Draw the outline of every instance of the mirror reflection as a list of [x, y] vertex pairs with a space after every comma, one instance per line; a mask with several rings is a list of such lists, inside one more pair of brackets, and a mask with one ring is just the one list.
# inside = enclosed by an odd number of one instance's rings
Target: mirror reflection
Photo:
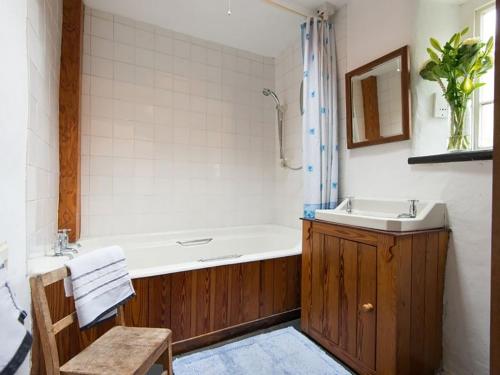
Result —
[[397, 57], [372, 69], [372, 70], [364, 74], [358, 76], [352, 77], [351, 81], [352, 89], [352, 118], [353, 140], [355, 142], [372, 141], [387, 137], [403, 134], [402, 122], [401, 93], [401, 57]]

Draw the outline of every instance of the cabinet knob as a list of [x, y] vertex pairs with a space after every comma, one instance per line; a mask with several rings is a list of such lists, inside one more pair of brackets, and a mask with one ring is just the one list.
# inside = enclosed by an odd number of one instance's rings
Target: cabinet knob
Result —
[[363, 304], [361, 307], [362, 312], [371, 312], [375, 309], [374, 308], [373, 304], [369, 303], [365, 303], [367, 304]]

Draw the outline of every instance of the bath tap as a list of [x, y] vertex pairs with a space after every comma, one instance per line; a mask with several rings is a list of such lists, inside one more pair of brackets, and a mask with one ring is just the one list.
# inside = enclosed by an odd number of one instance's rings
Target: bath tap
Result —
[[347, 201], [346, 206], [346, 212], [349, 214], [353, 213], [352, 212], [352, 197], [347, 197], [346, 200]]
[[70, 229], [59, 229], [57, 235], [57, 239], [54, 246], [54, 256], [58, 257], [63, 256], [67, 256], [71, 259], [78, 253], [78, 249], [69, 247], [69, 238], [68, 234], [70, 231]]
[[409, 208], [409, 212], [407, 213], [403, 213], [398, 215], [398, 218], [416, 218], [417, 214], [417, 208], [416, 203], [418, 203], [418, 200], [409, 200], [410, 205]]

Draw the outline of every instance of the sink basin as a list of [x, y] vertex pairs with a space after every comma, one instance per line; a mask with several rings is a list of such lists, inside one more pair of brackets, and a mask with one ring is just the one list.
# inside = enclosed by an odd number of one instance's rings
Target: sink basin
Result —
[[399, 218], [399, 214], [407, 214], [409, 211], [410, 203], [405, 200], [382, 200], [351, 198], [351, 205], [352, 209], [350, 214], [347, 211], [347, 200], [344, 200], [336, 209], [330, 210], [316, 210], [316, 219], [334, 223], [356, 226], [387, 231], [395, 231], [399, 232], [424, 230], [445, 227], [445, 204], [440, 202], [432, 201], [420, 201], [416, 203], [417, 213], [416, 217], [412, 218]]

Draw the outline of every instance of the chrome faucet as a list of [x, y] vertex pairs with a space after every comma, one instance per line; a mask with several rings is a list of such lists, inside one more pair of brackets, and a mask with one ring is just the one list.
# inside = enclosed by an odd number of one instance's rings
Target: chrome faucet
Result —
[[349, 214], [353, 213], [352, 212], [352, 197], [347, 197], [346, 200], [346, 212]]
[[410, 203], [409, 210], [409, 212], [407, 213], [400, 214], [399, 213], [398, 218], [416, 218], [417, 214], [417, 203], [420, 201], [416, 200], [409, 200], [408, 202]]
[[61, 256], [68, 256], [71, 260], [78, 251], [76, 248], [69, 247], [69, 237], [68, 233], [72, 230], [68, 229], [59, 229], [57, 235], [57, 239], [54, 246], [54, 256], [58, 257]]

